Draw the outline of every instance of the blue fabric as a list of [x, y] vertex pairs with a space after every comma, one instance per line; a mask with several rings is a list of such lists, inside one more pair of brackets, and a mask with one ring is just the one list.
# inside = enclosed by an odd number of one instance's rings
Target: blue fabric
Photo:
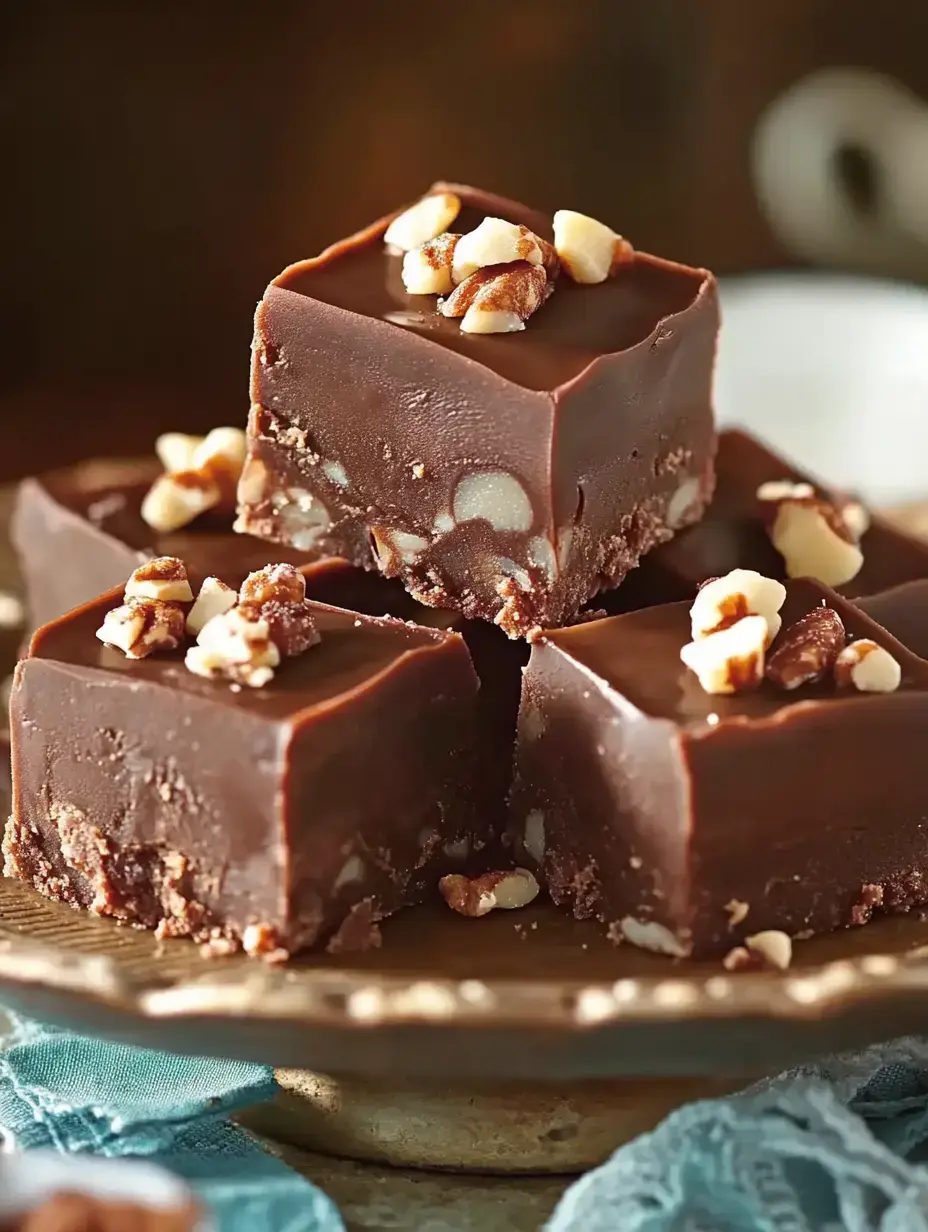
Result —
[[53, 1148], [66, 1153], [91, 1152], [102, 1155], [147, 1157], [183, 1178], [212, 1213], [219, 1232], [342, 1232], [344, 1225], [331, 1201], [302, 1177], [264, 1150], [249, 1134], [226, 1120], [236, 1110], [272, 1097], [276, 1089], [270, 1068], [232, 1061], [182, 1057], [95, 1040], [14, 1018], [13, 1034], [0, 1058], [0, 1125], [11, 1134], [18, 1149]]
[[730, 1097], [687, 1106], [670, 1115], [656, 1130], [620, 1148], [606, 1164], [584, 1177], [568, 1190], [547, 1226], [555, 1232], [928, 1232], [928, 1168], [920, 1162], [928, 1153], [928, 1040], [909, 1038], [859, 1054], [832, 1058], [818, 1065], [795, 1070]]

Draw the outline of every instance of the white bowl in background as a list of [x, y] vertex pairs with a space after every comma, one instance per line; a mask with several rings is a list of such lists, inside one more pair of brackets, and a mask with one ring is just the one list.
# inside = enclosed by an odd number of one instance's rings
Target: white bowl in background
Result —
[[723, 280], [721, 288], [723, 319], [716, 378], [716, 403], [720, 425], [747, 427], [800, 466], [832, 484], [856, 490], [871, 503], [885, 505], [928, 497], [928, 291], [903, 284], [840, 275], [791, 273], [763, 275]]

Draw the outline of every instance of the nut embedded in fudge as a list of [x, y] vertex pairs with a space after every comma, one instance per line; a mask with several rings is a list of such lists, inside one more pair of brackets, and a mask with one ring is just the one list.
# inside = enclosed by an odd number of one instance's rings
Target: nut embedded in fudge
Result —
[[[504, 261], [493, 268], [545, 284], [531, 314], [504, 278], [484, 307], [515, 332], [471, 333], [443, 312], [467, 282], [444, 301], [406, 291], [410, 256], [383, 243], [392, 216], [281, 273], [268, 288], [256, 314], [248, 458], [241, 479], [239, 529], [303, 550], [338, 555], [401, 580], [419, 601], [496, 622], [513, 638], [571, 620], [584, 602], [603, 587], [616, 586], [647, 551], [699, 516], [712, 490], [714, 439], [710, 390], [719, 314], [713, 276], [632, 250], [612, 234], [617, 260], [611, 275], [601, 261], [602, 236], [597, 232], [590, 265], [566, 258], [559, 274], [551, 220], [516, 203], [462, 186], [436, 185], [431, 194], [457, 197], [461, 208], [449, 225], [468, 259], [458, 273], [478, 281], [461, 306], [465, 322], [488, 275], [483, 260]], [[572, 281], [567, 268], [602, 278], [598, 283]]]
[[[334, 950], [377, 943], [376, 920], [431, 893], [440, 875], [461, 867], [465, 855], [482, 841], [483, 818], [471, 800], [476, 679], [464, 642], [457, 634], [305, 603], [319, 642], [292, 641], [293, 621], [275, 627], [276, 607], [256, 613], [254, 594], [241, 594], [238, 611], [254, 630], [282, 640], [274, 667], [256, 677], [236, 652], [252, 650], [238, 625], [225, 639], [206, 636], [215, 620], [200, 630], [198, 647], [214, 657], [186, 668], [184, 644], [131, 658], [97, 639], [107, 613], [124, 603], [120, 588], [40, 629], [15, 674], [11, 702], [14, 807], [4, 841], [5, 873], [24, 879], [51, 898], [160, 930], [163, 935], [240, 941], [248, 951], [280, 955], [325, 942]], [[125, 603], [169, 604], [153, 596], [130, 597]]]
[[[760, 659], [749, 691], [742, 670], [723, 680], [719, 657], [698, 677], [681, 663], [681, 650], [695, 644], [689, 603], [665, 605], [553, 632], [534, 645], [523, 686], [511, 820], [516, 857], [541, 872], [555, 901], [604, 922], [611, 938], [678, 955], [723, 954], [747, 937], [770, 929], [805, 935], [865, 922], [874, 910], [903, 911], [928, 902], [926, 803], [928, 771], [922, 748], [928, 713], [928, 666], [850, 602], [815, 582], [787, 582], [781, 632], [768, 652], [768, 669], [784, 646], [774, 680], [763, 676], [764, 634], [751, 649]], [[839, 625], [850, 650], [874, 642], [876, 678], [849, 680], [841, 667]], [[703, 645], [722, 638], [761, 616], [753, 614], [701, 640]], [[797, 624], [825, 607], [834, 616], [812, 631]], [[730, 665], [739, 648], [728, 645]]]
[[848, 561], [848, 544], [830, 534], [821, 520], [806, 520], [792, 536], [787, 520], [787, 544], [798, 542], [801, 550], [794, 570], [775, 545], [773, 532], [778, 502], [770, 497], [792, 495], [785, 490], [770, 492], [770, 485], [807, 485], [806, 495], [798, 494], [800, 505], [811, 496], [830, 505], [846, 522], [850, 540], [859, 540], [860, 554], [857, 571], [843, 583], [828, 582], [849, 598], [874, 593], [928, 575], [928, 543], [904, 532], [879, 515], [868, 513], [859, 502], [819, 484], [755, 438], [735, 429], [719, 433], [714, 497], [702, 520], [651, 552], [620, 589], [599, 597], [593, 605], [613, 615], [647, 605], [691, 598], [704, 578], [725, 575], [735, 568], [749, 568], [778, 580], [795, 574], [818, 576], [810, 566], [822, 560], [815, 545], [824, 543], [827, 558], [843, 567]]

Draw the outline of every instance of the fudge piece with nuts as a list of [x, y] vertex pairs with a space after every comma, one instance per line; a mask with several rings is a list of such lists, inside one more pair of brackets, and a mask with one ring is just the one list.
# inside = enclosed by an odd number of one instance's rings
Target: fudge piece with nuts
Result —
[[560, 210], [553, 220], [505, 199], [462, 186], [436, 185], [424, 201], [284, 270], [268, 287], [256, 314], [248, 456], [239, 488], [239, 529], [303, 550], [339, 555], [400, 580], [419, 601], [496, 622], [513, 638], [572, 619], [585, 601], [604, 587], [616, 586], [647, 552], [699, 517], [712, 491], [714, 439], [710, 392], [718, 319], [715, 282], [710, 274], [639, 253], [608, 228], [582, 215]]
[[[850, 597], [873, 593], [928, 575], [928, 544], [902, 531], [877, 514], [870, 514], [859, 502], [823, 486], [745, 432], [730, 430], [719, 433], [714, 497], [702, 520], [648, 555], [623, 587], [596, 600], [594, 605], [613, 615], [651, 604], [691, 598], [702, 580], [744, 567], [781, 580], [789, 576], [815, 576]], [[844, 522], [843, 533], [834, 533], [833, 522]]]
[[[466, 857], [482, 843], [488, 820], [474, 800], [474, 723], [478, 682], [461, 636], [393, 619], [374, 618], [303, 600], [299, 573], [285, 566], [251, 575], [233, 600], [218, 587], [200, 589], [200, 618], [192, 591], [141, 590], [137, 572], [127, 599], [121, 587], [40, 629], [16, 671], [11, 696], [13, 810], [4, 841], [5, 873], [26, 880], [50, 897], [176, 936], [241, 943], [248, 952], [278, 956], [321, 943], [338, 950], [377, 942], [376, 920], [433, 892], [438, 877], [466, 866]], [[137, 656], [101, 641], [107, 612], [131, 604], [182, 608], [168, 638]]]
[[[928, 666], [848, 600], [815, 582], [797, 579], [774, 591], [759, 585], [741, 587], [741, 604], [708, 590], [712, 603], [664, 605], [552, 632], [534, 644], [524, 680], [510, 829], [517, 860], [537, 871], [557, 903], [603, 922], [611, 938], [679, 956], [723, 954], [764, 930], [807, 934], [865, 922], [872, 910], [903, 911], [928, 902], [925, 824], [928, 770], [921, 746], [928, 715]], [[730, 623], [715, 621], [706, 605], [730, 614]]]

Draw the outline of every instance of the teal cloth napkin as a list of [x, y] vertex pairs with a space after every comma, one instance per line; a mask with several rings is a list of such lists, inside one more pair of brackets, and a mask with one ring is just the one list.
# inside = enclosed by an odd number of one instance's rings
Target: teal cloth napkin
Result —
[[928, 1168], [922, 1162], [928, 1153], [928, 1039], [907, 1038], [857, 1054], [841, 1056], [787, 1073], [731, 1097], [684, 1106], [654, 1130], [620, 1149], [607, 1163], [578, 1181], [565, 1195], [548, 1225], [549, 1232], [928, 1232]]
[[13, 1033], [0, 1057], [0, 1123], [14, 1149], [53, 1148], [68, 1154], [87, 1152], [110, 1157], [145, 1157], [181, 1177], [210, 1212], [218, 1232], [343, 1232], [344, 1226], [332, 1202], [310, 1183], [266, 1151], [249, 1134], [226, 1119], [238, 1109], [271, 1098], [277, 1089], [270, 1068], [240, 1062], [176, 1056], [92, 1039], [13, 1017]]

